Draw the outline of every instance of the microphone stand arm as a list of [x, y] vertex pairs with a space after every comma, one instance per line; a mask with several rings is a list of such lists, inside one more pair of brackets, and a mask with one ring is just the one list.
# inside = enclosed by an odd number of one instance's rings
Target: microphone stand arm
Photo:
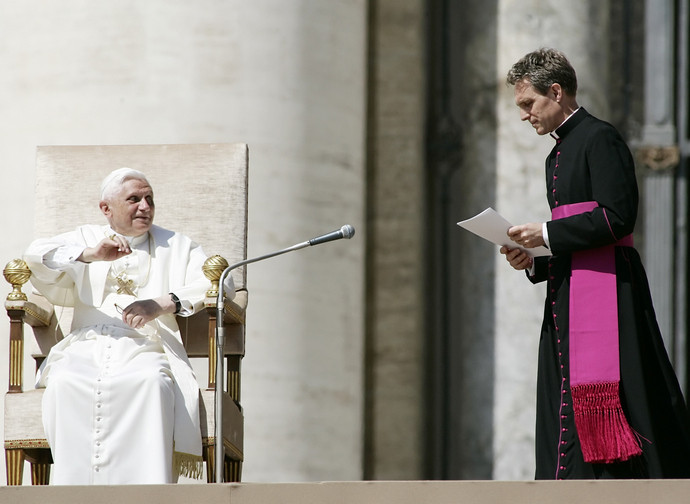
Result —
[[224, 282], [231, 271], [241, 266], [307, 247], [311, 245], [310, 241], [306, 241], [287, 248], [261, 256], [241, 261], [227, 267], [221, 275], [218, 289], [216, 327], [216, 361], [215, 394], [215, 480], [218, 484], [224, 481], [224, 455], [223, 432], [223, 399], [225, 375], [224, 346], [224, 302], [225, 294]]

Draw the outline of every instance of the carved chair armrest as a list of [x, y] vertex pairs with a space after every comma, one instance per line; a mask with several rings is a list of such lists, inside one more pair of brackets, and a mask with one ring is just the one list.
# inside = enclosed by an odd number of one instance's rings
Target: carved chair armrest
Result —
[[[223, 321], [225, 325], [238, 324], [244, 324], [245, 322], [246, 310], [248, 302], [248, 291], [245, 289], [240, 289], [235, 292], [235, 296], [231, 301], [227, 296], [224, 302], [224, 314]], [[206, 309], [215, 309], [217, 306], [217, 299], [214, 295], [213, 297], [207, 295], [205, 302]]]
[[[212, 286], [206, 295], [205, 304], [207, 311], [215, 308], [217, 304], [217, 299], [219, 291], [219, 282], [223, 272], [229, 265], [226, 259], [219, 255], [215, 255], [208, 258], [203, 265], [203, 270], [204, 274], [211, 282]], [[246, 289], [238, 289], [235, 294], [235, 298], [231, 300], [226, 297], [224, 301], [224, 313], [223, 320], [224, 324], [244, 324], [248, 297]]]
[[10, 319], [9, 364], [9, 391], [13, 393], [22, 392], [23, 382], [24, 336], [24, 322], [35, 328], [50, 326], [54, 308], [45, 298], [38, 296], [29, 300], [26, 294], [22, 291], [22, 287], [30, 278], [31, 272], [27, 264], [22, 259], [16, 259], [9, 262], [3, 270], [4, 277], [12, 286], [14, 290], [6, 297], [5, 306]]
[[[208, 387], [212, 389], [215, 385], [216, 353], [215, 349], [217, 316], [217, 301], [220, 277], [228, 264], [226, 260], [220, 256], [216, 255], [207, 259], [203, 267], [204, 274], [211, 282], [211, 289], [207, 292], [204, 304], [206, 309], [184, 320], [178, 318], [183, 340], [189, 357], [208, 357]], [[233, 300], [225, 298], [223, 319], [222, 323], [226, 328], [224, 351], [228, 364], [228, 383], [234, 385], [228, 389], [234, 400], [239, 401], [239, 364], [244, 354], [244, 329], [245, 317], [248, 295], [246, 289], [238, 289]]]

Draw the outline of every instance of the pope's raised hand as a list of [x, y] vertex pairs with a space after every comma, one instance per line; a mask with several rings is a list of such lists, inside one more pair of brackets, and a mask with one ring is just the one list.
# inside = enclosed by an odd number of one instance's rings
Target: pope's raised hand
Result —
[[86, 247], [78, 259], [83, 262], [106, 261], [113, 261], [131, 253], [132, 252], [128, 241], [122, 237], [117, 235], [102, 239], [95, 247]]

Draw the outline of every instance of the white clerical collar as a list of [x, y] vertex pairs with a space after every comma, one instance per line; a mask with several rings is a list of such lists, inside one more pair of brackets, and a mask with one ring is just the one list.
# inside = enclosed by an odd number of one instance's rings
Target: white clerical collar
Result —
[[569, 115], [566, 118], [558, 127], [553, 130], [555, 131], [550, 132], [550, 136], [552, 136], [555, 140], [559, 140], [561, 138], [560, 137], [557, 132], [572, 116], [582, 107], [579, 107], [576, 109]]
[[114, 234], [121, 236], [127, 240], [130, 245], [135, 247], [145, 243], [149, 236], [148, 232], [142, 234], [138, 236], [126, 236], [120, 233], [115, 232], [109, 225], [106, 232], [106, 236], [110, 236]]

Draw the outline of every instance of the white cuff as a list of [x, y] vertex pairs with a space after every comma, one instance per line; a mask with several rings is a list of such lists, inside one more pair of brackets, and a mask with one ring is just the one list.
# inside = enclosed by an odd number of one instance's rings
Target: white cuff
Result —
[[50, 251], [43, 256], [42, 261], [46, 267], [57, 270], [62, 270], [66, 268], [71, 264], [75, 262], [85, 249], [85, 247], [80, 245], [64, 245]]
[[546, 245], [546, 247], [550, 249], [550, 243], [549, 241], [547, 224], [545, 221], [543, 224], [542, 222], [542, 231], [543, 239]]

